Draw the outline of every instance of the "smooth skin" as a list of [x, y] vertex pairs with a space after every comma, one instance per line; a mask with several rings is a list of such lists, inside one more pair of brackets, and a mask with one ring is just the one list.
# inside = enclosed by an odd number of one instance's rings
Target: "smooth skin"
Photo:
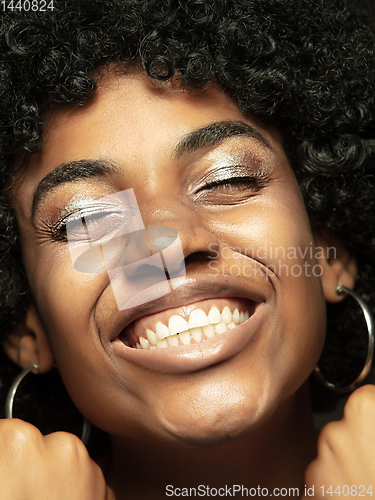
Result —
[[[9, 356], [23, 367], [37, 361], [45, 372], [55, 361], [74, 403], [89, 420], [112, 435], [112, 466], [104, 473], [117, 498], [165, 498], [166, 484], [185, 486], [238, 484], [267, 487], [303, 487], [305, 469], [316, 453], [316, 440], [312, 424], [307, 379], [317, 362], [325, 339], [325, 300], [343, 300], [335, 292], [337, 285], [355, 286], [356, 261], [336, 240], [334, 257], [315, 252], [315, 246], [326, 250], [334, 240], [328, 233], [313, 235], [297, 182], [284, 151], [280, 134], [243, 115], [233, 102], [212, 85], [197, 93], [184, 93], [176, 86], [152, 82], [141, 70], [133, 69], [129, 75], [105, 75], [96, 96], [82, 108], [57, 108], [49, 118], [43, 152], [30, 157], [26, 171], [21, 169], [12, 192], [20, 229], [22, 246], [33, 299], [27, 322], [33, 322], [35, 338], [24, 336], [22, 350], [17, 349], [22, 327], [11, 334], [5, 348]], [[177, 229], [185, 256], [186, 280], [182, 287], [157, 303], [119, 312], [107, 274], [84, 274], [73, 268], [67, 242], [53, 237], [76, 203], [81, 207], [114, 193], [133, 188], [145, 226], [167, 226]], [[175, 350], [182, 367], [179, 373], [144, 368], [135, 354], [132, 363], [112, 342], [117, 330], [146, 314], [156, 320], [159, 311], [191, 304], [199, 300], [241, 296], [262, 303], [265, 313], [253, 337], [237, 352], [234, 348], [217, 363], [209, 343], [202, 345], [202, 361], [190, 369], [185, 354]], [[33, 212], [33, 196], [42, 181], [62, 163], [87, 160], [110, 162], [116, 167], [109, 173], [63, 182], [44, 193]], [[249, 124], [257, 133], [232, 135], [176, 156], [176, 145], [193, 133], [224, 122]], [[239, 169], [253, 179], [261, 172], [264, 180], [255, 188], [254, 181], [238, 182]], [[221, 353], [231, 341], [230, 332], [214, 346]], [[18, 477], [17, 460], [11, 471], [8, 467], [6, 477]], [[298, 250], [294, 255], [274, 252], [275, 248]], [[46, 464], [55, 457], [52, 450], [45, 454]], [[318, 264], [321, 276], [311, 271]]]

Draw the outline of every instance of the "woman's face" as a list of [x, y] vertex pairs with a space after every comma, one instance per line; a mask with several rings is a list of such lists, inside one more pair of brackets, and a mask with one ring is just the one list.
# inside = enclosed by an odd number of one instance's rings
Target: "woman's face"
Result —
[[[213, 86], [204, 91], [185, 93], [169, 85], [157, 84], [136, 70], [127, 76], [107, 76], [93, 100], [80, 108], [62, 107], [50, 118], [42, 152], [33, 156], [14, 193], [23, 250], [30, 285], [61, 375], [75, 404], [94, 424], [115, 435], [143, 439], [153, 436], [173, 442], [193, 444], [216, 442], [241, 435], [262, 426], [289, 399], [312, 372], [322, 348], [325, 326], [325, 309], [311, 230], [300, 191], [285, 154], [279, 133], [243, 116], [234, 103]], [[108, 268], [105, 251], [115, 260], [115, 276], [91, 267], [83, 268], [72, 263], [71, 251], [82, 243], [77, 227], [96, 235], [90, 243]], [[190, 323], [195, 330], [167, 340], [161, 338], [171, 317], [179, 315], [188, 322], [193, 309], [198, 323]], [[166, 268], [180, 262], [178, 254], [183, 251], [185, 266], [176, 278], [170, 268], [163, 280], [155, 259], [147, 260], [152, 252]], [[138, 349], [139, 336], [147, 337], [146, 329], [159, 333], [160, 341], [156, 349]], [[213, 324], [230, 319], [228, 332], [218, 333], [223, 326], [197, 328], [203, 312]], [[129, 190], [133, 190], [140, 215], [129, 218]], [[123, 232], [122, 238], [112, 239], [118, 228]], [[224, 314], [215, 319], [215, 306]], [[251, 316], [237, 317], [236, 309]], [[172, 338], [173, 328], [174, 317], [168, 335]], [[158, 250], [164, 250], [162, 262]]]

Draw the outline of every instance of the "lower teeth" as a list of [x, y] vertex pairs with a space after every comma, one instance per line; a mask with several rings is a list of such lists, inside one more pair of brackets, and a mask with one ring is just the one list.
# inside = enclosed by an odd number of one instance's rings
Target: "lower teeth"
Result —
[[141, 336], [135, 347], [138, 349], [148, 350], [164, 348], [171, 346], [171, 347], [179, 345], [188, 345], [201, 342], [220, 334], [224, 333], [229, 330], [233, 329], [241, 324], [249, 318], [250, 314], [248, 311], [241, 313], [240, 321], [227, 323], [224, 321], [215, 324], [211, 324], [207, 326], [192, 328], [174, 335], [169, 336], [164, 339], [160, 340], [153, 338], [153, 343], [151, 343], [145, 338]]

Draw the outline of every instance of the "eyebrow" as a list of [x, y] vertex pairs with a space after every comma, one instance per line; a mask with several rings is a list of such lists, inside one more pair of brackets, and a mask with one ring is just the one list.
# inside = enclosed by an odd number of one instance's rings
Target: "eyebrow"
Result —
[[83, 179], [106, 177], [117, 175], [120, 173], [120, 169], [118, 165], [107, 160], [81, 160], [77, 161], [60, 163], [56, 168], [46, 175], [38, 185], [33, 197], [32, 210], [32, 215], [34, 215], [39, 204], [46, 195], [46, 194], [55, 189], [59, 186], [66, 183], [71, 183]]
[[272, 149], [268, 141], [254, 128], [250, 125], [242, 121], [225, 121], [221, 122], [216, 122], [209, 125], [193, 131], [189, 133], [180, 140], [175, 147], [174, 154], [175, 158], [178, 159], [186, 154], [190, 154], [213, 145], [216, 145], [231, 137], [240, 136], [245, 136], [254, 139], [263, 146]]
[[[69, 183], [84, 179], [108, 177], [120, 174], [121, 169], [120, 166], [108, 160], [91, 160], [86, 159], [70, 162], [65, 162], [60, 164], [43, 178], [36, 188], [33, 198], [32, 209], [33, 217], [39, 204], [47, 194], [62, 184]], [[178, 159], [185, 155], [190, 154], [209, 147], [217, 145], [229, 138], [239, 136], [245, 136], [254, 139], [263, 146], [272, 149], [269, 143], [258, 131], [248, 124], [242, 121], [224, 121], [222, 122], [216, 122], [204, 127], [195, 130], [187, 134], [179, 140], [174, 149], [174, 158]]]

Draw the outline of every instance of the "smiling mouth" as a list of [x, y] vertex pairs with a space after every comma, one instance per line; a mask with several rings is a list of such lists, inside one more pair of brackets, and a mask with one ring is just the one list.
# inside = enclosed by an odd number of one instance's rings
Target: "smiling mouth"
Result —
[[234, 329], [246, 321], [254, 312], [256, 304], [253, 300], [241, 298], [219, 298], [205, 300], [182, 307], [166, 310], [137, 320], [124, 329], [118, 337], [127, 347], [145, 350], [162, 349], [181, 345], [185, 346], [200, 343]]

